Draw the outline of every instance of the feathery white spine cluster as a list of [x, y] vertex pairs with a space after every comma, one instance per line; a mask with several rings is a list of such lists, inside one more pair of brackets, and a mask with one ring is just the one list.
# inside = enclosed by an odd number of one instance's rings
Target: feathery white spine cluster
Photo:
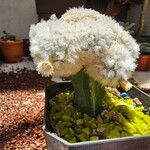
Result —
[[129, 33], [123, 30], [123, 29], [116, 21], [109, 17], [101, 14], [100, 13], [90, 9], [80, 8], [74, 8], [69, 10], [58, 20], [54, 15], [47, 21], [42, 21], [36, 25], [32, 25], [30, 31], [30, 36], [31, 46], [30, 48], [32, 57], [33, 57], [36, 64], [38, 72], [44, 76], [48, 76], [52, 75], [61, 76], [67, 77], [75, 74], [82, 69], [91, 76], [105, 85], [117, 85], [119, 79], [128, 79], [136, 67], [136, 60], [139, 54], [139, 46]]

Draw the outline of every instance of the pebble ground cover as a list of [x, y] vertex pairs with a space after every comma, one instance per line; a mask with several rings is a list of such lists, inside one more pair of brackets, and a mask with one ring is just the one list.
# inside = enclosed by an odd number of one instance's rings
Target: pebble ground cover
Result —
[[30, 150], [35, 149], [42, 150], [46, 149], [46, 144], [44, 139], [42, 127], [43, 123], [43, 118], [44, 96], [44, 88], [52, 83], [49, 78], [43, 78], [39, 75], [38, 75], [36, 71], [32, 70], [22, 70], [22, 71], [15, 73], [1, 73], [0, 76], [0, 132], [0, 149], [5, 150], [10, 150], [8, 149], [15, 150]]

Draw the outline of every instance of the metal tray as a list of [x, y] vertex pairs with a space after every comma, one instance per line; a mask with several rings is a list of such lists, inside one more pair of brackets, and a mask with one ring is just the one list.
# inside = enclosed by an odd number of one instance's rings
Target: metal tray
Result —
[[[69, 82], [67, 83], [57, 83], [51, 86], [46, 88], [45, 93], [45, 103], [44, 122], [44, 128], [43, 126], [46, 141], [47, 149], [50, 150], [150, 150], [150, 135], [146, 136], [128, 137], [118, 138], [112, 139], [108, 139], [93, 141], [82, 142], [74, 143], [73, 144], [68, 142], [57, 136], [53, 129], [50, 125], [49, 115], [48, 113], [50, 109], [49, 103], [49, 99], [53, 98], [54, 97], [58, 94], [64, 91], [69, 90], [73, 90], [72, 84]], [[150, 97], [144, 93], [142, 91], [140, 97], [147, 97], [144, 99], [140, 99], [143, 103], [149, 105], [150, 107]], [[131, 97], [136, 95], [134, 89], [132, 94], [132, 92], [129, 93]]]

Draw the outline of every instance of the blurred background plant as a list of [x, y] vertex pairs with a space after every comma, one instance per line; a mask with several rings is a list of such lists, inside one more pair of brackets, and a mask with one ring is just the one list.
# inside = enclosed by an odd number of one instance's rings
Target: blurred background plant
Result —
[[[146, 11], [148, 7], [149, 0], [109, 0], [108, 3], [106, 10], [106, 14], [115, 18], [117, 17], [115, 16], [118, 16], [122, 10], [122, 8], [126, 5], [135, 4], [141, 5], [140, 15], [138, 23], [138, 29], [136, 31], [136, 36], [138, 37], [142, 34], [144, 26], [145, 21], [145, 17]], [[129, 26], [128, 22], [126, 25]], [[120, 21], [122, 21], [121, 19]], [[132, 27], [132, 24], [131, 25]]]
[[5, 41], [15, 41], [16, 40], [16, 36], [6, 32], [7, 31], [2, 31], [3, 35], [2, 35], [1, 39]]
[[135, 23], [125, 22], [119, 22], [120, 25], [124, 27], [124, 29], [130, 33], [132, 36], [135, 32], [134, 27], [135, 27]]
[[140, 49], [141, 53], [148, 54], [150, 54], [150, 43], [148, 42], [144, 42], [140, 44]]

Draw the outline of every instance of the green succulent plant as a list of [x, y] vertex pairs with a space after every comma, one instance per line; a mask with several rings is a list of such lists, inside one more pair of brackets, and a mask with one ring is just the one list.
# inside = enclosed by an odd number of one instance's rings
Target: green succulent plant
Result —
[[5, 31], [1, 32], [3, 33], [3, 36], [1, 38], [2, 40], [7, 41], [15, 41], [16, 40], [16, 36], [8, 33]]
[[145, 53], [150, 54], [150, 43], [148, 42], [144, 42], [140, 44], [140, 51], [141, 53]]
[[[107, 96], [104, 98], [103, 105], [103, 112], [99, 114], [99, 117], [101, 117], [102, 122], [98, 118], [94, 118], [88, 115], [89, 114], [82, 113], [77, 110], [73, 104], [73, 100], [70, 98], [72, 97], [74, 93], [72, 92], [68, 92], [68, 91], [58, 95], [54, 98], [49, 101], [50, 105], [51, 108], [49, 114], [50, 112], [49, 118], [50, 116], [50, 123], [53, 124], [54, 129], [58, 135], [66, 140], [71, 143], [81, 142], [86, 141], [90, 141], [102, 139], [108, 139], [122, 137], [131, 136], [144, 135], [148, 135], [150, 132], [150, 116], [147, 115], [143, 113], [143, 111], [144, 107], [142, 105], [138, 105], [132, 100], [134, 99], [128, 98], [124, 99], [116, 96], [111, 93], [107, 92]], [[61, 108], [65, 108], [66, 109], [61, 109]]]
[[125, 30], [129, 32], [130, 34], [134, 34], [135, 30], [134, 32], [135, 23], [123, 22], [119, 22], [119, 24], [123, 26]]

